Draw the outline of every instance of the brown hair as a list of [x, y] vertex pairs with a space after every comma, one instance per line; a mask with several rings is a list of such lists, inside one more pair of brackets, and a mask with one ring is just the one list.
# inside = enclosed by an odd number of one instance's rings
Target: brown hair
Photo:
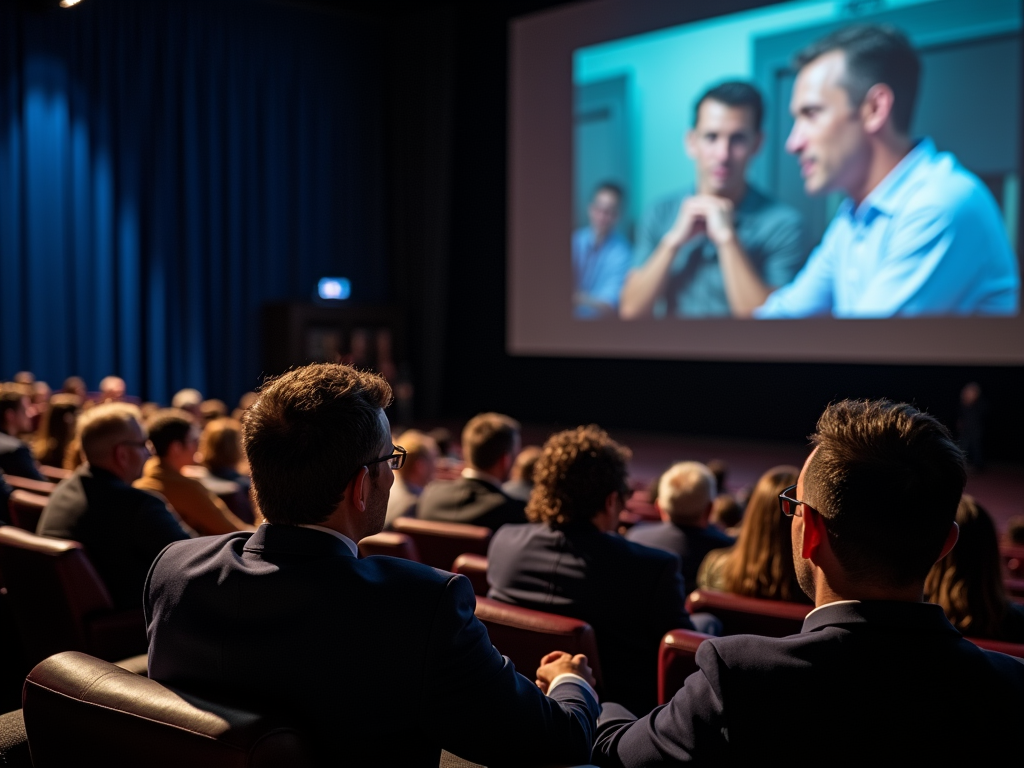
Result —
[[520, 431], [520, 423], [507, 416], [491, 412], [477, 415], [466, 424], [462, 432], [462, 447], [465, 460], [470, 467], [484, 471], [494, 466], [504, 455], [513, 452], [516, 437]]
[[557, 433], [547, 439], [533, 472], [534, 487], [525, 513], [532, 522], [545, 522], [555, 527], [563, 527], [576, 523], [590, 521], [599, 512], [603, 511], [607, 496], [614, 491], [628, 496], [627, 463], [631, 457], [629, 449], [617, 443], [595, 424]]
[[58, 393], [51, 398], [41, 417], [33, 449], [36, 457], [43, 465], [59, 466], [62, 462], [67, 446], [74, 437], [76, 418], [82, 403], [81, 398], [74, 394]]
[[999, 639], [1003, 622], [1009, 607], [1004, 584], [996, 530], [990, 514], [970, 496], [964, 493], [957, 510], [955, 519], [960, 531], [956, 545], [947, 555], [933, 565], [926, 578], [924, 592], [926, 601], [940, 605], [951, 623], [963, 633], [975, 637]]
[[924, 579], [940, 552], [953, 522], [966, 479], [963, 454], [941, 422], [907, 404], [887, 401], [845, 401], [829, 405], [819, 420], [816, 433], [809, 438], [817, 447], [805, 470], [803, 499], [822, 515], [832, 551], [849, 576], [869, 583], [905, 586]]
[[104, 462], [111, 454], [116, 444], [130, 432], [130, 421], [141, 422], [140, 410], [135, 406], [127, 403], [111, 402], [93, 407], [85, 411], [79, 418], [76, 431], [76, 440], [79, 444], [81, 452], [90, 463]]
[[[251, 471], [252, 486], [258, 507], [271, 524], [313, 524], [326, 521], [342, 499], [347, 485], [363, 463], [375, 458], [383, 443], [390, 440], [389, 431], [382, 429], [378, 415], [392, 400], [391, 388], [382, 376], [339, 364], [314, 364], [294, 369], [267, 382], [243, 419], [243, 443]], [[379, 463], [371, 465], [370, 472], [381, 472]]]
[[199, 451], [203, 457], [203, 464], [212, 469], [228, 467], [235, 468], [242, 459], [241, 436], [241, 424], [238, 420], [226, 417], [212, 419], [202, 431], [199, 444]]
[[769, 469], [758, 481], [747, 504], [739, 537], [723, 568], [723, 586], [726, 591], [745, 596], [788, 601], [803, 600], [803, 593], [799, 586], [794, 568], [791, 537], [791, 519], [780, 513], [778, 496], [785, 488], [796, 483], [799, 471], [795, 466], [783, 465]]
[[157, 456], [162, 458], [166, 455], [172, 443], [177, 442], [184, 443], [194, 425], [191, 414], [179, 408], [158, 409], [146, 422], [150, 441]]
[[511, 480], [521, 480], [526, 482], [532, 484], [533, 480], [533, 475], [537, 462], [542, 454], [542, 450], [541, 446], [531, 445], [523, 448], [517, 456], [513, 464], [510, 474]]

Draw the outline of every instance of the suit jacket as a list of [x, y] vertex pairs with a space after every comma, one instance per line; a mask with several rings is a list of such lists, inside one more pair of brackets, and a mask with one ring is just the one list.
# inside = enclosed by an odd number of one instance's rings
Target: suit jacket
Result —
[[323, 761], [341, 765], [437, 766], [442, 748], [488, 766], [588, 762], [597, 706], [591, 694], [576, 683], [561, 684], [547, 697], [493, 648], [483, 625], [474, 617], [475, 599], [468, 579], [405, 560], [380, 556], [357, 559], [341, 540], [325, 532], [284, 525], [263, 525], [256, 530], [169, 545], [154, 564], [147, 583], [146, 610], [150, 643], [149, 670], [151, 678], [200, 694], [234, 694], [247, 705], [281, 715], [319, 739]]
[[0, 471], [8, 475], [18, 476], [43, 481], [47, 480], [39, 471], [28, 445], [16, 437], [0, 432]]
[[529, 608], [577, 618], [588, 622], [595, 630], [603, 678], [603, 698], [626, 703], [635, 711], [647, 712], [656, 705], [657, 654], [661, 638], [669, 629], [693, 628], [685, 608], [685, 594], [679, 572], [679, 560], [674, 555], [626, 541], [617, 535], [600, 532], [589, 523], [560, 531], [545, 524], [512, 525], [500, 529], [491, 540], [488, 555], [488, 578], [491, 598]]
[[230, 511], [226, 504], [197, 480], [186, 476], [163, 465], [158, 456], [152, 456], [145, 464], [143, 476], [133, 483], [136, 488], [159, 494], [166, 499], [185, 523], [201, 535], [213, 535], [227, 533], [251, 528]]
[[84, 464], [56, 487], [42, 513], [36, 531], [40, 535], [74, 540], [83, 544], [91, 562], [110, 593], [116, 608], [137, 610], [142, 604], [144, 582], [152, 561], [166, 545], [189, 537], [160, 498], [130, 486], [108, 471]]
[[696, 654], [700, 670], [691, 675], [669, 703], [637, 721], [615, 705], [605, 705], [593, 761], [600, 766], [674, 766], [686, 762], [721, 765], [771, 764], [908, 765], [1002, 764], [1019, 751], [1019, 729], [1024, 720], [1024, 663], [1011, 657], [982, 650], [966, 640], [950, 625], [939, 606], [921, 603], [877, 602], [831, 604], [809, 614], [800, 634], [782, 638], [740, 635], [704, 641]]
[[8, 502], [13, 490], [6, 481], [3, 472], [0, 470], [0, 524], [9, 524], [9, 507]]
[[499, 487], [481, 479], [462, 477], [453, 480], [440, 480], [432, 482], [424, 489], [417, 505], [417, 517], [428, 520], [469, 524], [487, 527], [496, 530], [505, 524], [526, 522], [525, 503], [507, 496]]
[[639, 524], [630, 529], [626, 535], [628, 540], [675, 554], [680, 558], [682, 576], [687, 590], [696, 588], [697, 572], [705, 556], [714, 549], [730, 547], [735, 543], [734, 539], [713, 526], [702, 527], [688, 526], [680, 526], [670, 522], [648, 524]]

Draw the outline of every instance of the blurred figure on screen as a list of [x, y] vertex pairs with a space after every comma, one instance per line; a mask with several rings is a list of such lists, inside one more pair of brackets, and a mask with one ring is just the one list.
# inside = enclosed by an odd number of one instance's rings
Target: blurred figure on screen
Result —
[[747, 316], [765, 300], [765, 286], [776, 287], [788, 283], [802, 267], [806, 254], [802, 246], [802, 221], [796, 210], [771, 199], [747, 183], [746, 169], [761, 147], [763, 103], [759, 92], [748, 83], [735, 81], [718, 84], [703, 94], [696, 104], [692, 129], [686, 134], [684, 147], [696, 166], [696, 186], [659, 200], [645, 214], [638, 232], [633, 264], [621, 294], [620, 317], [627, 319], [673, 316], [680, 317]]
[[1018, 266], [995, 201], [986, 187], [948, 152], [938, 152], [931, 138], [911, 139], [910, 131], [920, 75], [921, 62], [905, 35], [890, 27], [867, 25], [841, 28], [798, 53], [794, 61], [798, 72], [789, 106], [795, 121], [785, 148], [798, 158], [807, 194], [842, 192], [847, 196], [803, 269], [792, 283], [771, 294], [764, 286], [765, 303], [753, 313], [761, 319], [831, 315], [844, 318], [871, 318], [924, 315], [1011, 315], [1017, 313], [1019, 289]]
[[573, 277], [573, 311], [576, 318], [590, 319], [614, 314], [618, 307], [619, 294], [631, 259], [630, 244], [616, 229], [620, 214], [623, 195], [622, 189], [614, 183], [604, 182], [596, 188], [587, 211], [589, 223], [572, 234]]

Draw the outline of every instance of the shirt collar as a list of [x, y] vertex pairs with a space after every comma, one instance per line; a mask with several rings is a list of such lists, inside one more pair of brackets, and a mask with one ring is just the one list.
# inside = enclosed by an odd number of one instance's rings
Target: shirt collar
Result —
[[491, 474], [467, 467], [462, 470], [461, 476], [465, 478], [479, 480], [499, 488], [502, 486], [502, 481]]
[[358, 547], [355, 542], [343, 534], [330, 528], [313, 524], [302, 524], [297, 526], [303, 528], [320, 531], [333, 536], [341, 540], [352, 553], [356, 557], [358, 557]]
[[810, 616], [826, 607], [849, 604], [859, 604], [860, 600], [838, 600], [818, 606], [810, 611], [805, 619]]
[[873, 209], [883, 213], [891, 214], [906, 195], [908, 191], [905, 183], [917, 167], [932, 160], [937, 153], [933, 140], [925, 136], [908, 153], [883, 179], [868, 195], [856, 209], [850, 206], [851, 215], [866, 216], [868, 211]]

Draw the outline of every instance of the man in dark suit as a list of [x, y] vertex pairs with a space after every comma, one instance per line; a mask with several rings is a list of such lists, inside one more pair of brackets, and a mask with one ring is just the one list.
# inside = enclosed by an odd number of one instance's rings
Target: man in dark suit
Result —
[[123, 609], [141, 608], [145, 578], [154, 559], [167, 544], [190, 537], [159, 497], [131, 487], [131, 482], [140, 476], [149, 452], [137, 407], [122, 403], [111, 403], [94, 407], [83, 414], [78, 424], [78, 434], [87, 462], [59, 484], [50, 497], [37, 526], [38, 535], [75, 540], [83, 544], [91, 562], [108, 589], [116, 607]]
[[484, 413], [473, 418], [466, 425], [462, 433], [462, 448], [466, 465], [461, 477], [455, 480], [437, 480], [427, 486], [420, 497], [417, 507], [417, 517], [428, 520], [462, 523], [483, 526], [496, 530], [506, 523], [525, 523], [525, 502], [506, 495], [501, 486], [508, 478], [520, 445], [520, 424], [509, 417], [495, 413]]
[[244, 440], [256, 501], [267, 522], [254, 533], [242, 532], [170, 545], [156, 560], [148, 580], [146, 603], [150, 642], [149, 671], [153, 680], [194, 691], [235, 698], [249, 706], [277, 713], [317, 739], [323, 763], [351, 765], [437, 766], [442, 749], [489, 766], [588, 762], [597, 707], [586, 657], [552, 653], [535, 673], [547, 696], [494, 649], [482, 624], [474, 617], [475, 599], [468, 579], [390, 556], [358, 559], [356, 541], [382, 530], [393, 474], [405, 457], [394, 447], [384, 410], [392, 396], [384, 378], [346, 366], [325, 364], [296, 369], [266, 385], [244, 420]]
[[503, 527], [492, 538], [488, 554], [488, 578], [491, 598], [529, 608], [566, 615], [589, 622], [595, 630], [603, 678], [604, 696], [645, 712], [656, 704], [657, 651], [663, 634], [674, 628], [695, 628], [684, 607], [685, 595], [679, 572], [679, 559], [673, 555], [626, 541], [615, 533], [628, 491], [626, 466], [630, 453], [594, 425], [554, 434], [546, 443], [534, 470], [534, 490], [526, 511], [533, 523]]
[[638, 720], [616, 704], [605, 705], [594, 760], [600, 766], [673, 766], [688, 762], [715, 764], [986, 764], [1002, 762], [1019, 750], [1019, 728], [1024, 719], [1024, 664], [1008, 656], [982, 650], [959, 635], [938, 606], [922, 603], [924, 581], [932, 563], [952, 549], [958, 537], [954, 517], [966, 476], [962, 454], [943, 425], [905, 403], [844, 401], [827, 408], [812, 439], [816, 446], [794, 486], [780, 496], [781, 513], [793, 515], [793, 554], [800, 585], [818, 606], [806, 618], [801, 634], [779, 639], [744, 635], [704, 641], [697, 652], [698, 669], [667, 705]]
[[697, 572], [705, 556], [712, 550], [732, 546], [736, 540], [708, 523], [717, 489], [716, 479], [708, 467], [697, 462], [681, 462], [672, 466], [660, 477], [657, 504], [663, 519], [662, 523], [637, 524], [625, 535], [628, 540], [675, 554], [680, 558], [682, 578], [687, 589], [695, 589]]
[[12, 389], [0, 392], [0, 470], [8, 475], [19, 476], [42, 481], [46, 479], [41, 475], [28, 445], [16, 436], [30, 432], [32, 428], [32, 422], [28, 412], [29, 398], [17, 390]]

